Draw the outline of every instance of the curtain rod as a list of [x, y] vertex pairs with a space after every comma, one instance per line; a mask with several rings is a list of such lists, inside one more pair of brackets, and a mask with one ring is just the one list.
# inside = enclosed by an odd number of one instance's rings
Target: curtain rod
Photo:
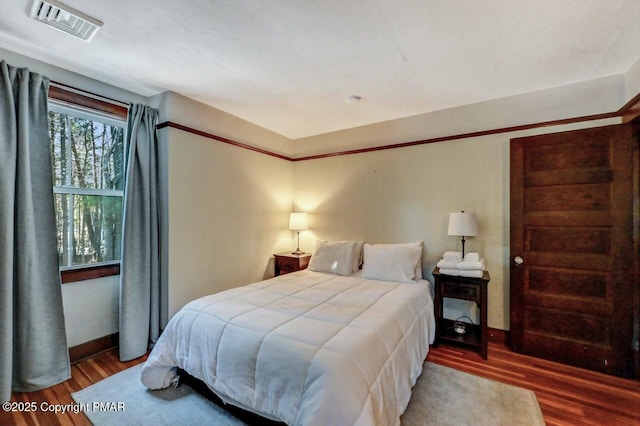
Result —
[[50, 80], [50, 84], [59, 88], [101, 101], [128, 108], [129, 103], [123, 102], [115, 99], [100, 95], [59, 82], [54, 80]]

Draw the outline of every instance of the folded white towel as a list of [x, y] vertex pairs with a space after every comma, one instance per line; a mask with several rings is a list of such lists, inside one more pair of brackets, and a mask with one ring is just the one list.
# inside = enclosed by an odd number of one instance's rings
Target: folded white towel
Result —
[[444, 268], [446, 269], [439, 269], [440, 274], [455, 276], [459, 276], [461, 271], [460, 271], [457, 269], [450, 269]]
[[459, 276], [465, 277], [480, 278], [482, 277], [484, 272], [481, 270], [458, 270]]
[[453, 251], [448, 251], [444, 253], [443, 258], [444, 260], [451, 261], [461, 261], [462, 257], [461, 252]]
[[457, 269], [462, 270], [478, 270], [483, 271], [485, 268], [484, 258], [479, 261], [470, 261], [466, 260], [457, 263]]
[[435, 265], [439, 268], [443, 269], [456, 269], [457, 267], [458, 261], [450, 261], [443, 259], [442, 259]]
[[466, 253], [463, 260], [466, 261], [472, 261], [476, 262], [480, 261], [480, 258], [479, 253], [475, 252], [469, 252], [471, 253]]

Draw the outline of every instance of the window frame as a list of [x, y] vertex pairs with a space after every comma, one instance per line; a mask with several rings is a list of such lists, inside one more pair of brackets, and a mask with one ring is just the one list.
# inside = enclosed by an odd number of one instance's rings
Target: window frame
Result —
[[[128, 106], [121, 102], [88, 92], [82, 91], [66, 85], [52, 81], [49, 88], [48, 99], [51, 105], [55, 105], [55, 109], [62, 109], [67, 108], [74, 111], [80, 111], [84, 110], [91, 115], [110, 120], [124, 121], [125, 127], [125, 138], [127, 130]], [[87, 265], [80, 265], [60, 267], [61, 280], [63, 284], [97, 278], [120, 275], [120, 260]], [[101, 195], [106, 195], [103, 190], [99, 190]], [[124, 198], [124, 187], [121, 194]], [[77, 192], [86, 191], [81, 189]], [[85, 190], [91, 192], [95, 190]]]

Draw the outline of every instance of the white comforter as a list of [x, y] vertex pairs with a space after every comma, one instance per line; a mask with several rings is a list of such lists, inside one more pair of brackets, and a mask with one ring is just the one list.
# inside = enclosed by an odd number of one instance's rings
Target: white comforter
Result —
[[202, 380], [226, 402], [291, 425], [398, 425], [400, 416], [406, 408], [435, 331], [432, 301], [428, 281], [412, 284], [387, 282], [306, 271], [300, 271], [198, 299], [186, 305], [172, 318], [142, 368], [142, 382], [150, 389], [166, 387], [170, 382], [176, 366]]

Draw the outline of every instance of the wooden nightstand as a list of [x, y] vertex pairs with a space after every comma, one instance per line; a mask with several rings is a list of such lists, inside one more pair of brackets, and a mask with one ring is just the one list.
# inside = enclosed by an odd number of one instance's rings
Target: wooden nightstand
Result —
[[[479, 352], [483, 358], [487, 358], [488, 329], [487, 324], [487, 285], [491, 279], [488, 272], [484, 271], [482, 278], [470, 278], [440, 274], [439, 269], [435, 268], [433, 272], [435, 283], [435, 296], [434, 305], [436, 321], [436, 331], [435, 344], [443, 342], [458, 344], [472, 348]], [[476, 303], [479, 309], [479, 324], [467, 325], [467, 330], [465, 334], [458, 334], [453, 329], [455, 321], [443, 317], [443, 301], [444, 297], [471, 301]]]
[[275, 274], [276, 276], [298, 271], [301, 270], [306, 269], [309, 263], [311, 257], [311, 253], [306, 253], [299, 255], [293, 254], [289, 252], [280, 253], [274, 254], [275, 260]]

